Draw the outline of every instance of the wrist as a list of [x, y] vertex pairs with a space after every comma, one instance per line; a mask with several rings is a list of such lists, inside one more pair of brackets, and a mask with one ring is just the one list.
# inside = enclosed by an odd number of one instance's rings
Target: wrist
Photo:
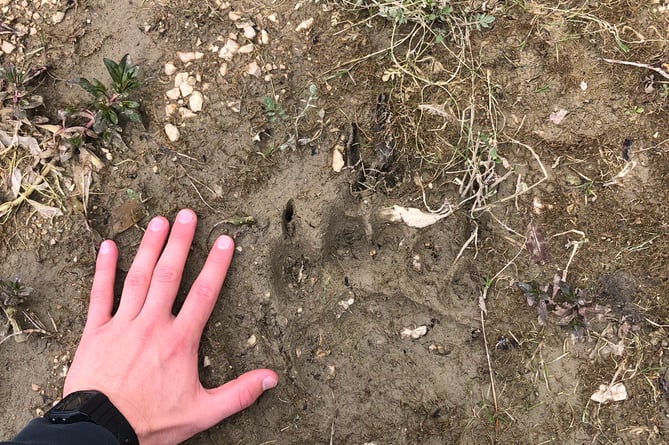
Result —
[[77, 391], [69, 394], [43, 416], [52, 424], [69, 424], [81, 422], [91, 422], [104, 428], [114, 435], [121, 445], [140, 445], [137, 436], [133, 428], [124, 416], [111, 402], [106, 395], [98, 391], [90, 390], [86, 391]]

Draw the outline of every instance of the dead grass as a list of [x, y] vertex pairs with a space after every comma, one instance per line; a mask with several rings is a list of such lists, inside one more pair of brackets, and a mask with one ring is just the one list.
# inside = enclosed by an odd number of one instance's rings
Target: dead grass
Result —
[[[504, 8], [515, 8], [529, 30], [527, 36], [539, 35], [554, 48], [555, 60], [560, 61], [563, 42], [567, 39], [598, 39], [603, 55], [615, 53], [621, 57], [599, 59], [605, 62], [625, 65], [654, 72], [666, 79], [669, 75], [661, 66], [653, 65], [658, 60], [628, 61], [624, 57], [631, 52], [651, 53], [653, 48], [667, 48], [667, 34], [653, 23], [641, 31], [623, 21], [632, 8], [637, 13], [641, 5], [623, 1], [604, 1], [594, 7], [582, 2], [570, 7], [529, 0], [515, 0], [512, 6], [497, 6], [487, 11], [470, 9], [471, 3], [391, 0], [344, 1], [344, 7], [358, 13], [360, 18], [349, 26], [362, 26], [369, 22], [387, 20], [392, 28], [392, 39], [388, 47], [367, 57], [389, 56], [383, 78], [392, 88], [393, 126], [396, 145], [418, 189], [413, 200], [418, 201], [430, 212], [441, 213], [445, 208], [466, 210], [474, 228], [458, 254], [457, 259], [469, 248], [478, 249], [479, 222], [484, 214], [502, 228], [507, 237], [493, 242], [510, 243], [516, 254], [496, 272], [492, 273], [480, 296], [481, 324], [485, 333], [488, 294], [498, 279], [518, 280], [516, 275], [507, 273], [524, 251], [525, 237], [523, 229], [509, 226], [503, 212], [514, 205], [518, 210], [528, 193], [548, 179], [548, 172], [538, 152], [529, 141], [523, 141], [518, 134], [528, 134], [519, 128], [512, 134], [506, 134], [504, 117], [497, 103], [494, 73], [483, 66], [474, 40], [485, 38], [485, 31], [472, 26], [474, 14], [501, 15]], [[648, 345], [638, 335], [623, 339], [630, 347], [614, 368], [608, 384], [643, 381], [657, 397], [653, 380], [657, 374], [642, 371], [643, 364], [649, 362]], [[491, 358], [489, 339], [484, 336], [491, 392], [483, 397], [489, 401], [474, 412], [475, 423], [484, 422], [491, 408], [496, 434], [500, 427], [497, 419], [508, 411], [496, 381], [496, 363]], [[588, 235], [577, 227], [552, 236], [560, 239], [568, 258], [562, 270], [563, 281], [581, 249], [588, 241]], [[551, 359], [543, 357], [542, 348], [544, 341], [535, 336], [536, 350], [530, 360], [531, 367], [537, 370], [536, 379], [552, 392], [547, 363], [555, 364], [569, 355], [565, 352]], [[614, 184], [634, 168], [634, 162], [621, 166], [617, 160], [604, 177], [610, 178], [605, 186]], [[586, 412], [592, 409], [591, 402], [581, 409], [570, 402], [573, 424], [583, 408], [582, 422], [595, 424]], [[435, 5], [452, 7], [451, 12], [436, 19], [432, 16]], [[611, 347], [603, 335], [592, 333], [599, 338], [596, 348]], [[350, 69], [366, 58], [359, 58], [339, 67]], [[519, 409], [510, 408], [509, 418], [512, 422]], [[531, 168], [524, 170], [517, 168], [516, 163], [527, 163]], [[652, 430], [642, 432], [654, 435]]]

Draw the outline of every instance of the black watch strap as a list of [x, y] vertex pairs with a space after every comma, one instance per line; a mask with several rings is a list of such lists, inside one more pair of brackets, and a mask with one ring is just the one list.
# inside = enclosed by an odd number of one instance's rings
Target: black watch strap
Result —
[[69, 424], [84, 421], [92, 422], [110, 431], [121, 445], [139, 445], [139, 441], [133, 428], [118, 409], [111, 402], [106, 395], [98, 391], [88, 390], [90, 391], [79, 391], [69, 394], [44, 415], [52, 424]]

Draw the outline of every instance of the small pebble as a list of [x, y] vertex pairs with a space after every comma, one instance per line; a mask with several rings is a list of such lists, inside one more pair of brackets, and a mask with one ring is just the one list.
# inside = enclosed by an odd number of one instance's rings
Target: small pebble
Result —
[[175, 88], [179, 88], [181, 84], [187, 82], [189, 76], [189, 72], [179, 72], [181, 73], [177, 73], [174, 80], [174, 84]]
[[181, 90], [178, 88], [174, 88], [172, 89], [167, 91], [166, 94], [167, 97], [172, 100], [178, 100], [181, 94]]
[[177, 70], [176, 66], [171, 62], [169, 62], [165, 64], [164, 69], [165, 74], [169, 76], [172, 76]]
[[257, 342], [257, 339], [255, 335], [251, 335], [247, 340], [246, 343], [249, 348], [250, 346], [250, 348], [255, 346]]
[[182, 63], [186, 63], [193, 62], [193, 61], [201, 59], [204, 55], [203, 53], [199, 52], [177, 52], [177, 54]]
[[263, 45], [267, 45], [269, 42], [269, 36], [266, 30], [262, 29], [260, 33], [260, 43]]
[[181, 107], [180, 109], [179, 107], [179, 114], [182, 120], [185, 120], [190, 119], [196, 117], [196, 113], [195, 113], [190, 109], [185, 107]]
[[16, 48], [16, 46], [9, 42], [3, 40], [1, 45], [0, 47], [5, 54], [11, 54]]
[[253, 61], [248, 66], [248, 73], [252, 76], [256, 77], [260, 77], [262, 73], [262, 71], [260, 67], [257, 62]]
[[245, 37], [250, 40], [254, 38], [256, 36], [256, 32], [253, 26], [247, 26], [243, 28], [243, 32]]
[[63, 21], [65, 16], [65, 12], [63, 12], [59, 11], [59, 12], [54, 13], [52, 17], [52, 21], [54, 24], [58, 24], [62, 22]]
[[186, 82], [183, 82], [179, 87], [181, 94], [184, 98], [190, 95], [194, 90], [193, 86]]
[[233, 39], [228, 39], [225, 44], [220, 50], [218, 54], [220, 58], [227, 60], [232, 59], [238, 50], [241, 45]]
[[247, 54], [253, 52], [254, 48], [254, 45], [252, 44], [247, 44], [243, 46], [241, 46], [238, 50], [238, 52], [241, 54]]
[[169, 104], [165, 106], [165, 113], [166, 117], [168, 117], [172, 116], [175, 112], [177, 108], [178, 107], [174, 104]]
[[203, 104], [203, 97], [202, 93], [198, 91], [194, 91], [190, 96], [189, 101], [189, 108], [194, 112], [198, 112], [202, 110]]
[[312, 17], [301, 22], [295, 29], [296, 32], [304, 31], [308, 30], [313, 26], [314, 20]]
[[180, 136], [180, 133], [177, 127], [172, 124], [166, 124], [164, 128], [166, 134], [168, 138], [171, 142], [175, 142], [179, 140]]

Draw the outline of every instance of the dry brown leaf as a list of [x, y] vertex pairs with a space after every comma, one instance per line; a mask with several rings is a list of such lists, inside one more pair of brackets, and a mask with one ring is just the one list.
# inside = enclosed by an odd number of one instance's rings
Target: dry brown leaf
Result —
[[527, 227], [526, 236], [526, 241], [525, 245], [534, 262], [540, 264], [545, 264], [548, 260], [548, 255], [547, 244], [543, 235], [539, 230], [535, 223], [531, 222]]
[[596, 402], [601, 404], [605, 404], [614, 401], [612, 402], [622, 401], [627, 399], [627, 394], [625, 385], [621, 382], [611, 385], [601, 384], [596, 392], [592, 394], [591, 399]]
[[45, 218], [51, 218], [63, 215], [63, 212], [58, 208], [39, 203], [35, 201], [30, 199], [25, 199], [41, 216]]
[[118, 234], [134, 226], [138, 222], [142, 220], [145, 215], [141, 202], [136, 199], [131, 199], [113, 210], [111, 214], [111, 227], [112, 235]]
[[12, 170], [11, 181], [11, 192], [13, 198], [18, 198], [22, 183], [23, 175], [21, 171], [17, 166]]
[[26, 136], [19, 136], [17, 135], [11, 136], [7, 133], [3, 131], [0, 131], [0, 142], [4, 147], [15, 146], [17, 145], [24, 148], [28, 150], [33, 157], [39, 158], [42, 152], [38, 142], [35, 138]]
[[392, 208], [386, 208], [381, 210], [379, 214], [382, 220], [390, 222], [404, 222], [407, 226], [417, 228], [423, 228], [431, 225], [450, 215], [450, 213], [427, 213], [415, 208], [406, 208], [395, 204]]
[[439, 105], [429, 104], [422, 104], [417, 107], [421, 110], [433, 115], [437, 115], [443, 117], [448, 118], [452, 117], [452, 112], [446, 110], [443, 106]]

